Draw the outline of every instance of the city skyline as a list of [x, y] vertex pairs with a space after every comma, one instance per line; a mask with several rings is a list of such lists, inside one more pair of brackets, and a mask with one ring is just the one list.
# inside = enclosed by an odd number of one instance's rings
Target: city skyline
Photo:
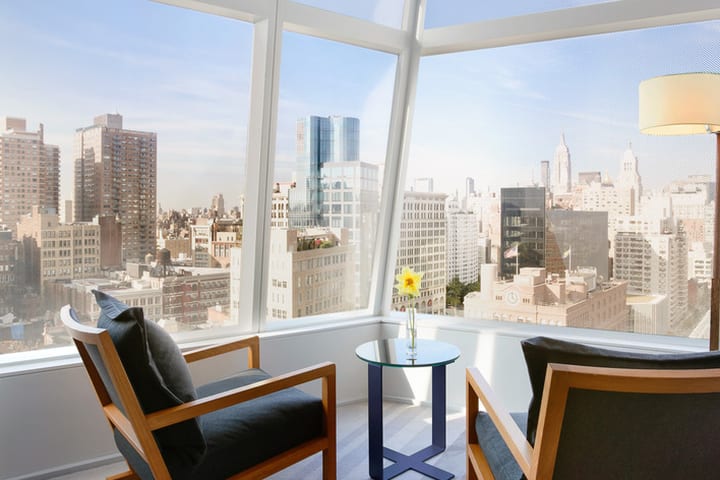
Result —
[[[244, 180], [245, 146], [252, 26], [238, 21], [149, 2], [109, 2], [102, 17], [85, 0], [70, 3], [35, 3], [22, 7], [9, 3], [0, 4], [0, 37], [14, 47], [10, 58], [23, 68], [9, 69], [0, 80], [0, 115], [25, 118], [31, 131], [43, 122], [47, 143], [60, 146], [62, 204], [72, 198], [72, 138], [76, 129], [89, 125], [95, 116], [107, 113], [122, 113], [127, 128], [158, 132], [158, 201], [165, 210], [207, 206], [215, 193], [223, 193], [229, 206], [238, 205]], [[540, 161], [551, 159], [560, 136], [564, 134], [572, 155], [573, 172], [600, 171], [614, 177], [628, 143], [632, 144], [647, 188], [660, 188], [676, 178], [675, 166], [682, 161], [688, 174], [712, 173], [712, 136], [649, 138], [637, 130], [637, 83], [658, 74], [689, 70], [718, 70], [718, 58], [712, 55], [720, 22], [707, 22], [435, 56], [421, 58], [406, 186], [416, 177], [434, 177], [436, 190], [451, 194], [461, 189], [465, 177], [477, 178], [477, 191], [540, 181]], [[295, 120], [308, 115], [359, 117], [361, 161], [384, 164], [395, 64], [394, 56], [287, 32], [284, 36], [274, 180], [289, 181], [295, 160]], [[352, 68], [335, 68], [330, 76], [321, 71], [324, 65], [348, 65]], [[458, 172], [457, 178], [448, 177], [446, 165]], [[163, 17], [163, 28], [158, 31], [155, 19]], [[385, 15], [378, 10], [367, 18]]]

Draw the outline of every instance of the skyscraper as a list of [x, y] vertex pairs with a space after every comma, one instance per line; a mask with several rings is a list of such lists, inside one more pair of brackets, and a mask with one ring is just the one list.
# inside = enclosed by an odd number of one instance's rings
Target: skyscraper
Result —
[[154, 254], [156, 249], [157, 161], [157, 133], [123, 129], [122, 115], [116, 114], [106, 114], [95, 117], [93, 126], [76, 129], [74, 158], [75, 221], [90, 221], [96, 216], [115, 216], [121, 224], [123, 261], [143, 259], [148, 253]]
[[59, 147], [54, 145], [45, 145], [44, 140], [44, 129], [41, 123], [37, 132], [27, 132], [25, 119], [6, 117], [0, 123], [0, 225], [5, 225], [16, 235], [16, 225], [21, 217], [32, 212], [34, 206], [59, 212]]
[[628, 143], [628, 147], [625, 151], [621, 160], [620, 174], [616, 183], [616, 187], [625, 190], [631, 190], [632, 188], [634, 201], [636, 208], [640, 205], [640, 200], [642, 193], [642, 184], [640, 175], [638, 169], [638, 160], [632, 150], [632, 145]]
[[568, 146], [566, 144], [564, 135], [562, 133], [560, 143], [555, 149], [554, 162], [554, 170], [552, 174], [553, 182], [552, 181], [553, 194], [560, 195], [570, 193], [572, 188], [571, 181], [571, 157]]
[[643, 216], [625, 216], [619, 218], [615, 240], [614, 275], [616, 279], [626, 280], [628, 284], [628, 292], [638, 294], [659, 294], [668, 296], [670, 325], [671, 331], [657, 333], [678, 333], [678, 329], [689, 314], [688, 307], [688, 248], [686, 236], [681, 227], [670, 218], [663, 218]]
[[534, 187], [501, 188], [501, 227], [501, 237], [500, 272], [503, 277], [510, 278], [522, 267], [545, 267], [545, 231], [546, 227], [545, 206], [545, 189]]
[[290, 228], [298, 228], [322, 225], [322, 213], [323, 193], [321, 187], [321, 170], [325, 163], [359, 161], [359, 118], [334, 116], [330, 117], [308, 116], [297, 120], [295, 187], [289, 193], [289, 220]]
[[374, 249], [374, 241], [376, 237], [379, 218], [379, 202], [380, 194], [379, 169], [377, 165], [359, 161], [352, 162], [327, 162], [322, 169], [321, 189], [323, 194], [322, 215], [323, 226], [330, 227], [336, 236], [341, 236], [343, 229], [347, 229], [349, 244], [352, 248], [352, 261], [355, 265], [354, 274], [355, 293], [354, 306], [360, 308], [366, 306], [369, 296]]
[[400, 240], [398, 245], [395, 275], [399, 274], [404, 266], [423, 273], [419, 297], [411, 299], [399, 295], [396, 289], [393, 290], [392, 303], [393, 310], [404, 310], [412, 300], [419, 313], [445, 314], [447, 275], [447, 266], [446, 237], [447, 222], [445, 211], [446, 194], [439, 193], [411, 191], [404, 193], [402, 217], [400, 227]]

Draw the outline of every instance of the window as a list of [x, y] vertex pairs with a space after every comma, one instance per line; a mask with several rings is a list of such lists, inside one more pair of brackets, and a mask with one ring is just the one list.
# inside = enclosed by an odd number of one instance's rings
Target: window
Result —
[[[406, 186], [406, 202], [420, 190], [446, 209], [448, 251], [447, 270], [467, 273], [461, 280], [467, 290], [488, 289], [489, 295], [468, 296], [463, 307], [451, 311], [467, 319], [516, 318], [530, 304], [537, 307], [540, 320], [548, 313], [541, 310], [563, 311], [559, 325], [681, 336], [708, 336], [709, 281], [702, 272], [688, 271], [688, 256], [710, 257], [706, 224], [711, 207], [713, 136], [661, 137], [641, 135], [637, 125], [637, 92], [640, 81], [660, 74], [709, 70], [707, 52], [714, 48], [720, 23], [715, 21], [589, 36], [425, 57], [420, 62], [416, 111]], [[404, 263], [420, 271], [436, 273], [435, 266], [421, 251]], [[521, 306], [510, 305], [496, 293], [513, 285], [524, 292]], [[664, 301], [654, 317], [635, 324], [633, 311], [650, 311], [651, 304]], [[571, 306], [595, 302], [604, 307], [597, 313], [573, 313]], [[431, 235], [432, 231], [417, 223], [415, 235]], [[464, 215], [474, 218], [470, 224], [460, 222]], [[684, 204], [692, 204], [695, 210], [680, 209]], [[485, 248], [477, 249], [477, 238]]]
[[[461, 304], [468, 292], [492, 284], [498, 274], [510, 282], [516, 274], [523, 307], [555, 307], [592, 293], [593, 303], [578, 321], [608, 329], [703, 337], [712, 257], [704, 243], [713, 233], [707, 198], [712, 187], [712, 136], [651, 138], [637, 133], [637, 86], [640, 80], [664, 73], [720, 69], [716, 59], [718, 10], [678, 4], [671, 14], [664, 2], [641, 0], [632, 3], [595, 0], [532, 2], [279, 0], [263, 2], [176, 1], [181, 7], [141, 0], [107, 1], [100, 13], [85, 0], [61, 2], [0, 2], [0, 41], [8, 46], [0, 79], [0, 176], [0, 247], [0, 353], [68, 344], [56, 315], [58, 304], [91, 305], [79, 285], [110, 289], [123, 298], [156, 306], [151, 315], [179, 336], [256, 330], [318, 320], [303, 317], [334, 313], [379, 315], [407, 307], [398, 297], [383, 304], [373, 297], [390, 293], [393, 263], [423, 271], [425, 292], [418, 302], [430, 314], [447, 315], [449, 272], [453, 263], [463, 284]], [[470, 322], [476, 319], [552, 319], [553, 324], [573, 324], [542, 312], [530, 314], [466, 306], [452, 310]], [[34, 223], [12, 233], [18, 218], [37, 208]], [[658, 223], [650, 214], [664, 207], [669, 221]], [[296, 236], [276, 243], [276, 233], [291, 229]], [[176, 274], [203, 266], [202, 278]], [[681, 160], [693, 176], [675, 174]], [[512, 190], [529, 188], [537, 190], [513, 197]], [[409, 26], [416, 13], [422, 23], [419, 29]], [[484, 297], [504, 302], [500, 291]], [[80, 314], [88, 321], [94, 314], [90, 307]], [[135, 297], [129, 285], [145, 290]]]
[[[283, 35], [283, 53], [280, 74], [280, 97], [274, 182], [281, 187], [275, 196], [288, 204], [288, 229], [272, 229], [271, 238], [273, 258], [284, 255], [287, 275], [296, 276], [302, 262], [311, 261], [314, 272], [325, 271], [322, 277], [316, 272], [304, 287], [316, 295], [303, 310], [301, 305], [268, 305], [267, 310], [303, 311], [305, 316], [367, 309], [380, 206], [381, 183], [377, 172], [384, 167], [396, 56], [288, 32]], [[288, 300], [311, 297], [291, 294], [286, 296]], [[322, 55], [308, 55], [308, 52], [322, 52]]]
[[[96, 317], [89, 288], [103, 289], [132, 305], [158, 304], [162, 309], [146, 309], [146, 315], [175, 333], [236, 323], [230, 303], [230, 257], [213, 255], [214, 250], [242, 246], [242, 201], [253, 25], [226, 18], [141, 0], [105, 2], [102, 9], [88, 8], [86, 1], [74, 0], [60, 4], [43, 2], [25, 7], [8, 3], [0, 6], [0, 41], [16, 44], [11, 55], [6, 56], [0, 88], [0, 156], [5, 164], [16, 162], [39, 174], [33, 180], [41, 189], [0, 191], [0, 223], [8, 228], [0, 234], [0, 251], [12, 250], [6, 265], [15, 275], [0, 282], [0, 354], [70, 344], [58, 317], [59, 305], [71, 303], [85, 322]], [[210, 294], [193, 299], [191, 281]], [[210, 322], [208, 310], [218, 305], [224, 308]], [[2, 150], [11, 141], [15, 147], [11, 153]], [[16, 185], [26, 186], [28, 181], [17, 178]], [[37, 149], [31, 162], [25, 156]], [[221, 287], [208, 286], [218, 278]], [[40, 239], [66, 238], [61, 242]], [[64, 257], [62, 267], [54, 261]], [[234, 232], [223, 239], [222, 232]], [[205, 250], [192, 246], [206, 244]]]

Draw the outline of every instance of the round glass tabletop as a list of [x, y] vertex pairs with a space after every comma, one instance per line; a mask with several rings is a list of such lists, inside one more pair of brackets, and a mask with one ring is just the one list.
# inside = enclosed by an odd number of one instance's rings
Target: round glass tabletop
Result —
[[371, 341], [356, 347], [356, 355], [362, 360], [375, 365], [394, 367], [421, 367], [446, 365], [455, 361], [460, 355], [459, 349], [455, 346], [444, 342], [428, 339], [417, 339], [417, 356], [414, 360], [407, 358], [407, 338], [391, 338]]

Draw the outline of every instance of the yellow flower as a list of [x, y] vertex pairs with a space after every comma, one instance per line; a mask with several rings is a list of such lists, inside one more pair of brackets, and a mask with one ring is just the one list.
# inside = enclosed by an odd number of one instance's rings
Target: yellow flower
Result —
[[400, 295], [406, 295], [412, 298], [413, 297], [419, 296], [421, 281], [423, 274], [414, 272], [411, 268], [404, 267], [401, 273], [395, 276], [397, 283], [395, 287]]

